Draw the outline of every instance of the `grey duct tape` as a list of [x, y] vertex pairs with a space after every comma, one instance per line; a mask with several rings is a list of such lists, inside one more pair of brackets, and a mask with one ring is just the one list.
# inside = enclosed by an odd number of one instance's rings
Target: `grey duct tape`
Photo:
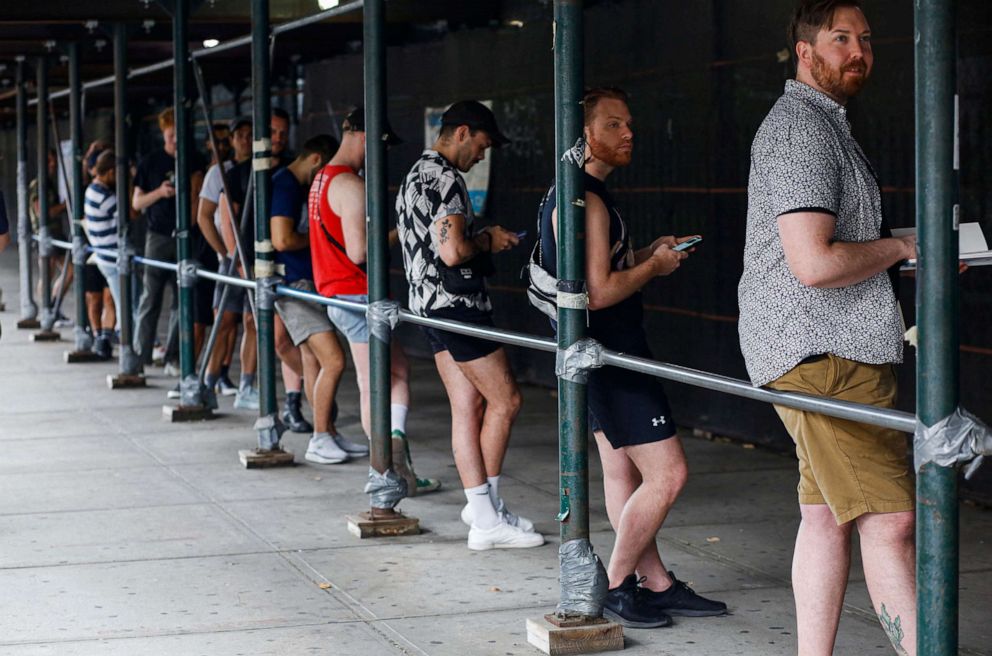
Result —
[[600, 558], [594, 553], [590, 540], [582, 538], [568, 541], [562, 544], [559, 550], [560, 572], [560, 600], [556, 608], [556, 614], [563, 616], [601, 617], [604, 599], [608, 591], [608, 577]]
[[196, 286], [197, 276], [197, 272], [199, 265], [196, 260], [189, 259], [179, 262], [178, 275], [179, 286], [183, 288], [192, 288]]
[[54, 246], [51, 238], [47, 233], [42, 235], [38, 238], [38, 252], [40, 257], [49, 257], [53, 255], [54, 251]]
[[586, 143], [583, 137], [579, 137], [573, 146], [564, 152], [561, 157], [562, 161], [572, 164], [580, 168], [584, 167], [585, 155], [585, 149]]
[[598, 368], [603, 366], [602, 357], [603, 347], [599, 342], [591, 338], [584, 338], [577, 341], [563, 351], [559, 349], [556, 355], [556, 365], [555, 369], [556, 375], [561, 377], [568, 381], [584, 384], [588, 381], [588, 370], [592, 368]]
[[369, 304], [366, 313], [368, 323], [370, 330], [375, 338], [382, 342], [389, 343], [391, 331], [398, 325], [400, 317], [400, 306], [397, 301], [389, 300], [381, 300]]
[[929, 461], [941, 466], [950, 467], [971, 462], [965, 471], [965, 477], [970, 478], [980, 466], [984, 456], [992, 456], [992, 429], [975, 416], [959, 406], [953, 413], [929, 427], [918, 421], [914, 437], [914, 462], [917, 473]]
[[84, 239], [80, 234], [72, 237], [72, 247], [71, 251], [73, 264], [78, 268], [85, 266], [87, 253], [86, 252], [86, 243]]
[[126, 375], [140, 375], [142, 372], [142, 365], [140, 359], [131, 346], [122, 344], [120, 348], [120, 372]]
[[180, 405], [188, 407], [194, 407], [204, 405], [201, 390], [201, 385], [196, 375], [191, 375], [183, 378], [180, 382]]
[[78, 325], [74, 327], [75, 349], [78, 352], [83, 351], [81, 352], [91, 351], [94, 341], [92, 334], [85, 328]]
[[281, 436], [285, 429], [281, 421], [273, 414], [260, 417], [255, 421], [254, 428], [258, 435], [258, 444], [260, 449], [269, 451], [279, 449]]
[[130, 276], [133, 268], [133, 249], [129, 246], [119, 246], [117, 264], [119, 275]]
[[370, 495], [371, 507], [385, 509], [392, 509], [404, 498], [408, 496], [408, 492], [406, 480], [390, 469], [381, 474], [371, 467], [369, 467], [368, 481], [364, 489], [365, 493]]
[[256, 280], [256, 300], [258, 309], [263, 310], [273, 310], [275, 306], [275, 301], [277, 297], [276, 287], [284, 281], [281, 278], [272, 276]]

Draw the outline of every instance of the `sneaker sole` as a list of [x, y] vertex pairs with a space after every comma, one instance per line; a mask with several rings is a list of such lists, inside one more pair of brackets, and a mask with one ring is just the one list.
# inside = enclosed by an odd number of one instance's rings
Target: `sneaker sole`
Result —
[[671, 616], [692, 617], [701, 617], [720, 616], [728, 614], [728, 610], [716, 610], [712, 611], [698, 610], [670, 609], [659, 609], [663, 612]]
[[308, 452], [305, 456], [305, 460], [311, 462], [319, 464], [338, 464], [343, 463], [348, 461], [348, 458], [333, 459], [314, 455]]
[[609, 609], [604, 607], [603, 612], [603, 616], [627, 628], [641, 628], [645, 629], [654, 628], [662, 628], [670, 626], [673, 623], [671, 619], [656, 621], [658, 622], [637, 622], [626, 619]]
[[540, 542], [534, 541], [534, 544], [527, 544], [493, 543], [489, 542], [485, 543], [472, 543], [470, 540], [467, 544], [468, 549], [475, 551], [483, 551], [497, 549], [505, 549], [534, 548], [543, 546], [545, 543], [543, 536]]

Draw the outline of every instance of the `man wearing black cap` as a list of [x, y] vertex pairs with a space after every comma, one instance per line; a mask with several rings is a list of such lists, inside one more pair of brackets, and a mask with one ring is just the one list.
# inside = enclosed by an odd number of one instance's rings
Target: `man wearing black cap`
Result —
[[[365, 183], [358, 173], [365, 163], [365, 136], [364, 109], [360, 107], [351, 112], [343, 121], [341, 144], [336, 154], [318, 173], [310, 190], [309, 207], [311, 246], [315, 283], [321, 295], [364, 303], [368, 302], [368, 282], [365, 270], [366, 254]], [[406, 418], [410, 401], [409, 384], [409, 364], [399, 343], [393, 339], [391, 347], [391, 422], [393, 469], [406, 479], [410, 496], [439, 490], [441, 483], [437, 479], [418, 478], [414, 472], [406, 437]], [[348, 341], [355, 365], [360, 395], [361, 421], [366, 434], [370, 435], [369, 334], [365, 313], [329, 306], [326, 314]], [[387, 146], [401, 143], [387, 124], [384, 131]], [[396, 234], [393, 230], [389, 236], [390, 245], [395, 244]]]
[[[484, 158], [487, 148], [509, 142], [500, 132], [492, 112], [478, 101], [461, 101], [451, 106], [442, 117], [441, 133], [431, 148], [424, 151], [401, 186], [396, 205], [411, 312], [415, 314], [492, 327], [491, 306], [483, 277], [492, 272], [491, 254], [510, 249], [519, 242], [515, 234], [495, 225], [477, 229], [463, 174]], [[468, 502], [461, 517], [470, 527], [467, 546], [473, 550], [535, 547], [544, 544], [543, 536], [533, 530], [532, 522], [509, 512], [498, 493], [499, 479], [513, 421], [520, 410], [521, 398], [505, 353], [498, 343], [423, 327], [435, 356], [435, 361], [451, 403], [453, 455]]]

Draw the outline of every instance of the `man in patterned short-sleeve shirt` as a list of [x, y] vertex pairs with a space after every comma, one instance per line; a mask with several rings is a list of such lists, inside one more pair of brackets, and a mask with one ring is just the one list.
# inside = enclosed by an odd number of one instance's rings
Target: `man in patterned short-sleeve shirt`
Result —
[[[496, 225], [475, 231], [473, 211], [462, 174], [484, 158], [487, 148], [508, 142], [499, 130], [492, 112], [478, 101], [461, 101], [448, 108], [442, 117], [441, 133], [431, 149], [426, 149], [403, 181], [397, 198], [398, 232], [409, 289], [409, 303], [412, 313], [492, 327], [490, 302], [483, 281], [476, 281], [471, 287], [459, 286], [443, 275], [445, 268], [454, 273], [470, 269], [474, 261], [516, 246], [518, 236]], [[455, 462], [468, 502], [460, 516], [469, 525], [468, 548], [476, 550], [535, 547], [545, 543], [530, 521], [508, 511], [498, 492], [502, 464], [514, 420], [520, 409], [521, 397], [504, 351], [498, 343], [432, 328], [422, 328], [434, 353], [436, 365], [449, 397], [452, 414], [452, 440]]]
[[[915, 238], [893, 239], [882, 216], [880, 189], [873, 169], [851, 133], [844, 104], [862, 88], [873, 65], [869, 26], [857, 0], [802, 0], [790, 29], [798, 71], [759, 129], [752, 146], [744, 271], [739, 287], [741, 347], [753, 384], [887, 407], [894, 405], [896, 385], [892, 364], [902, 362], [902, 322], [892, 279], [887, 271], [915, 254]], [[795, 442], [800, 469], [799, 498], [802, 519], [796, 541], [793, 568], [800, 654], [832, 654], [849, 570], [852, 528], [858, 527], [867, 584], [880, 620], [898, 654], [915, 654], [914, 523], [914, 490], [908, 467], [905, 436], [895, 431], [776, 406], [778, 413]]]

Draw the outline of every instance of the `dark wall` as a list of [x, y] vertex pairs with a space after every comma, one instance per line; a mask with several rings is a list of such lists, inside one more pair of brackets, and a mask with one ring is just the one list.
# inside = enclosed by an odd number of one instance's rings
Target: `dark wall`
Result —
[[[645, 244], [659, 234], [703, 233], [706, 241], [675, 276], [653, 282], [646, 290], [647, 328], [657, 359], [739, 378], [747, 378], [738, 344], [736, 286], [741, 273], [750, 141], [791, 73], [784, 35], [792, 1], [663, 3], [646, 0], [601, 2], [586, 11], [586, 84], [620, 85], [631, 93], [636, 145], [633, 164], [608, 180], [628, 219], [636, 243]], [[393, 192], [423, 145], [423, 109], [468, 97], [494, 99], [497, 118], [514, 143], [494, 153], [487, 220], [533, 234], [537, 205], [554, 174], [552, 41], [550, 11], [533, 11], [522, 28], [498, 28], [453, 32], [440, 41], [390, 48], [388, 56], [390, 121], [407, 143], [389, 152], [389, 177]], [[863, 94], [849, 105], [854, 132], [884, 180], [884, 209], [895, 227], [915, 223], [913, 7], [904, 2], [881, 0], [868, 4], [876, 61], [873, 77]], [[961, 0], [958, 67], [961, 98], [962, 218], [981, 221], [992, 237], [992, 143], [988, 137], [992, 109], [992, 2]], [[678, 418], [683, 424], [786, 448], [789, 440], [769, 406], [671, 383], [667, 386]], [[992, 387], [982, 377], [992, 364], [992, 269], [977, 269], [962, 278], [962, 404], [992, 419]], [[330, 109], [339, 115], [362, 100], [361, 54], [308, 65], [302, 133], [331, 130]], [[498, 326], [549, 335], [545, 319], [527, 305], [519, 274], [530, 248], [530, 244], [500, 259], [492, 286]], [[552, 383], [553, 361], [546, 355], [513, 349], [513, 364], [523, 380]], [[914, 357], [909, 348], [901, 373], [901, 408], [913, 409]], [[393, 290], [402, 300], [405, 286], [398, 252], [393, 254]], [[913, 283], [907, 279], [902, 299], [912, 324]], [[415, 332], [408, 332], [413, 348], [422, 347]]]

